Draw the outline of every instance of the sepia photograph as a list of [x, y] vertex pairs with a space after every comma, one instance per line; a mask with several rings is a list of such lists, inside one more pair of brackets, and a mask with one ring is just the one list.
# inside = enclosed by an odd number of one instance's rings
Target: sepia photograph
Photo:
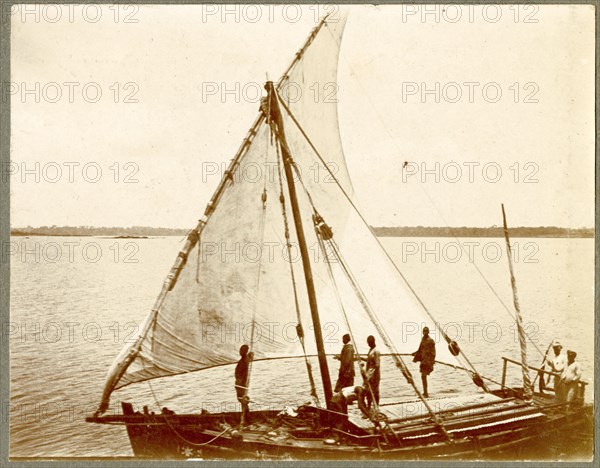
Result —
[[595, 318], [596, 4], [218, 4], [2, 3], [1, 301], [3, 461], [121, 462], [146, 460], [408, 461], [595, 461]]

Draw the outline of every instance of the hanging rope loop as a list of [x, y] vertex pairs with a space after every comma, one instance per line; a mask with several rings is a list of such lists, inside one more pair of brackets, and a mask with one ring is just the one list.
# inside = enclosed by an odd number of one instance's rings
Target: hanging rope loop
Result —
[[[301, 318], [300, 308], [293, 264], [292, 259], [292, 247], [284, 193], [283, 182], [282, 156], [280, 150], [280, 142], [277, 138], [275, 143], [278, 179], [279, 191], [279, 197], [284, 225], [285, 243], [289, 260], [290, 272], [290, 277], [292, 285], [294, 297], [294, 302], [297, 319], [296, 331], [303, 351], [304, 359], [309, 380], [310, 388], [310, 393], [317, 407], [321, 407], [312, 371], [312, 367], [307, 355]], [[271, 133], [274, 134], [272, 122], [270, 123]]]
[[[251, 379], [255, 340], [256, 326], [256, 312], [259, 305], [259, 295], [261, 286], [262, 260], [262, 255], [261, 255], [257, 265], [255, 289], [256, 293], [254, 300], [252, 313], [251, 330], [249, 351], [248, 356], [249, 356], [248, 373], [246, 386], [246, 391], [249, 391]], [[267, 187], [266, 189], [267, 180], [266, 175], [263, 179], [263, 190], [261, 194], [261, 204], [262, 202], [259, 226], [260, 240], [260, 246], [264, 245], [267, 208]], [[269, 134], [267, 133], [266, 138], [267, 142], [264, 157], [264, 164], [266, 168], [269, 160]], [[248, 395], [246, 394], [247, 401], [250, 401]]]

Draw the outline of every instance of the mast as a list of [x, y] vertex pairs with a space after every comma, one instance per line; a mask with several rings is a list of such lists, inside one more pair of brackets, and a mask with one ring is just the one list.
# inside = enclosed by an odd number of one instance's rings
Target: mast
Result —
[[292, 159], [286, 139], [277, 95], [273, 83], [269, 81], [265, 86], [268, 93], [268, 107], [270, 111], [268, 118], [272, 118], [277, 128], [277, 135], [280, 143], [285, 174], [287, 181], [295, 228], [298, 240], [307, 290], [318, 356], [319, 366], [325, 395], [326, 405], [329, 410], [331, 406], [332, 388], [324, 345], [318, 307], [307, 245], [294, 182], [293, 180]]
[[[188, 255], [199, 241], [205, 226], [209, 221], [223, 195], [230, 186], [231, 176], [239, 166], [244, 157], [249, 150], [260, 126], [265, 122], [265, 113], [259, 113], [224, 174], [217, 188], [209, 202], [202, 218], [190, 233], [184, 247], [179, 254], [167, 277], [150, 313], [141, 327], [141, 332], [134, 343], [126, 345], [121, 351], [109, 369], [97, 414], [103, 413], [108, 409], [111, 394], [118, 387], [119, 383], [132, 363], [139, 359], [142, 345], [148, 338], [149, 333], [153, 331], [159, 315], [162, 311], [163, 305], [173, 288], [181, 271], [185, 267]], [[319, 23], [312, 31], [277, 83], [276, 88], [280, 89], [320, 32], [326, 26], [329, 14], [323, 17]], [[135, 381], [142, 381], [148, 379], [142, 378]], [[324, 381], [327, 395], [328, 388]], [[322, 334], [319, 326], [318, 334]]]
[[523, 379], [523, 386], [524, 400], [528, 401], [532, 399], [532, 387], [527, 360], [526, 339], [526, 335], [523, 327], [523, 323], [520, 308], [517, 291], [516, 282], [513, 269], [512, 254], [508, 231], [504, 206], [502, 203], [503, 226], [506, 243], [508, 261], [511, 280], [511, 285], [513, 293], [513, 300], [516, 313], [516, 322], [519, 335], [519, 341], [521, 353], [521, 359]]

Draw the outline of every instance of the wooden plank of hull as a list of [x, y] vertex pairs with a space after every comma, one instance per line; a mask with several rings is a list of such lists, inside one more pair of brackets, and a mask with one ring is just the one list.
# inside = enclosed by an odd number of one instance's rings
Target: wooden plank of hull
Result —
[[[425, 459], [445, 458], [456, 459], [501, 458], [512, 459], [527, 458], [532, 442], [540, 440], [542, 426], [532, 425], [522, 428], [513, 425], [500, 432], [474, 437], [465, 437], [450, 445], [442, 442], [419, 447], [407, 447], [387, 450], [374, 447], [359, 447], [324, 446], [321, 441], [295, 441], [287, 443], [278, 443], [261, 440], [259, 436], [245, 436], [244, 441], [239, 442], [229, 437], [220, 438], [219, 445], [197, 447], [181, 442], [177, 436], [163, 432], [153, 440], [147, 438], [144, 451], [135, 451], [137, 456], [152, 458], [171, 458], [206, 457], [245, 459], [252, 458], [297, 459]], [[543, 438], [543, 443], [555, 443], [555, 437], [564, 431], [576, 430], [579, 425], [567, 425], [561, 423], [559, 427], [547, 432], [547, 436]], [[213, 439], [218, 433], [206, 432], [203, 438], [195, 438], [196, 443]]]
[[[167, 458], [189, 458], [208, 457], [242, 459], [254, 458], [295, 459], [368, 459], [379, 458], [402, 459], [465, 458], [494, 458], [517, 459], [527, 457], [525, 449], [531, 449], [536, 441], [545, 446], [560, 443], [560, 438], [566, 433], [583, 430], [587, 417], [591, 417], [591, 405], [567, 413], [563, 410], [551, 411], [544, 415], [543, 425], [533, 420], [504, 420], [501, 425], [491, 425], [487, 427], [455, 433], [456, 440], [452, 443], [414, 439], [410, 442], [400, 439], [406, 445], [393, 447], [381, 442], [377, 444], [363, 440], [368, 445], [325, 445], [322, 439], [269, 438], [263, 433], [243, 432], [241, 439], [211, 430], [205, 430], [198, 424], [200, 415], [173, 415], [173, 424], [158, 423], [143, 415], [138, 415], [137, 420], [130, 417], [127, 426], [128, 433], [134, 453], [138, 457], [162, 459]], [[235, 418], [236, 414], [211, 415], [210, 419], [225, 418]], [[265, 412], [264, 417], [269, 417], [273, 412]], [[143, 423], [151, 420], [150, 424]]]
[[[497, 408], [514, 404], [514, 399], [503, 399], [495, 395], [484, 393], [438, 398], [430, 398], [427, 400], [430, 406], [435, 410], [439, 408], [436, 412], [438, 415], [471, 411], [475, 414], [476, 409], [493, 406]], [[424, 404], [419, 400], [413, 400], [390, 404], [382, 404], [379, 409], [388, 419], [389, 423], [404, 421], [408, 421], [422, 419], [429, 419], [430, 415]], [[352, 423], [366, 430], [372, 429], [373, 425], [370, 420], [366, 419], [362, 414], [358, 408], [353, 406], [349, 408], [349, 418]]]

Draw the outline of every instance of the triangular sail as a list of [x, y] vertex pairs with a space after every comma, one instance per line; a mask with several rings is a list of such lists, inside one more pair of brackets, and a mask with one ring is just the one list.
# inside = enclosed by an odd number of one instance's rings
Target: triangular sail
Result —
[[[112, 391], [135, 382], [195, 371], [218, 365], [234, 363], [239, 357], [238, 352], [240, 345], [252, 341], [255, 358], [301, 356], [305, 354], [295, 332], [297, 317], [280, 200], [281, 183], [278, 176], [277, 151], [264, 116], [259, 115], [206, 210], [205, 215], [196, 228], [192, 230], [167, 279], [153, 310], [147, 318], [135, 343], [123, 349], [109, 371], [100, 408], [105, 412]], [[351, 190], [340, 141], [335, 103], [310, 99], [311, 86], [336, 82], [339, 45], [345, 22], [345, 15], [337, 14], [322, 21], [315, 29], [279, 83], [279, 89], [298, 89], [300, 98], [293, 102], [294, 110], [307, 117], [318, 116], [323, 131], [318, 141], [331, 142], [332, 163], [343, 175], [347, 188]], [[306, 310], [306, 292], [299, 283], [298, 295], [300, 310]], [[298, 258], [291, 258], [293, 268], [300, 268]], [[310, 317], [306, 315], [305, 329], [310, 329]], [[305, 341], [310, 344], [314, 339], [307, 337]]]
[[[413, 353], [419, 346], [423, 326], [428, 326], [436, 338], [441, 338], [441, 332], [426, 312], [409, 286], [383, 251], [370, 229], [350, 203], [349, 194], [332, 179], [331, 175], [327, 174], [320, 179], [302, 176], [302, 184], [311, 196], [305, 195], [303, 202], [307, 208], [304, 213], [308, 244], [319, 244], [309, 208], [312, 203], [333, 231], [333, 237], [347, 267], [352, 273], [372, 309], [399, 353]], [[340, 263], [334, 259], [331, 263], [336, 285], [339, 291], [359, 348], [366, 347], [366, 337], [372, 334], [383, 347], [383, 340], [372, 319], [366, 311]], [[304, 124], [293, 114], [302, 129], [283, 110], [287, 138], [296, 163], [301, 167], [319, 166], [322, 173], [327, 171], [304, 135], [309, 136], [310, 140], [327, 164], [330, 158], [322, 153], [306, 130]], [[312, 267], [316, 279], [322, 322], [330, 321], [343, 325], [344, 320], [337, 304], [332, 283], [329, 279], [325, 259], [321, 257]], [[442, 345], [437, 347], [439, 361], [456, 362], [443, 340]], [[328, 350], [338, 352], [339, 343], [332, 343]]]
[[[122, 351], [109, 372], [100, 410], [106, 410], [111, 391], [132, 383], [236, 362], [240, 345], [250, 343], [256, 358], [297, 357], [317, 353], [306, 287], [302, 280], [302, 264], [297, 256], [290, 259], [286, 242], [284, 215], [291, 210], [284, 185], [291, 182], [281, 179], [281, 158], [278, 141], [266, 120], [269, 110], [263, 109], [210, 202], [200, 223], [191, 232], [136, 342]], [[328, 84], [335, 85], [340, 40], [345, 20], [340, 14], [319, 23], [276, 88], [286, 111], [281, 111], [288, 145], [298, 177], [292, 182], [296, 187], [306, 239], [314, 256], [310, 262], [318, 302], [321, 325], [332, 333], [324, 341], [325, 353], [339, 352], [341, 335], [351, 330], [359, 349], [364, 349], [367, 335], [374, 335], [382, 348], [385, 342], [392, 352], [411, 353], [417, 349], [423, 324], [439, 335], [436, 324], [378, 243], [352, 202], [352, 189], [340, 141], [335, 100], [325, 97]], [[315, 228], [316, 213], [333, 229], [333, 240], [328, 247], [321, 244]], [[455, 358], [446, 346], [438, 346], [438, 359], [448, 362]], [[337, 261], [329, 262], [323, 257], [336, 248]], [[300, 100], [291, 96], [291, 86], [300, 89]], [[303, 346], [297, 335], [300, 323], [305, 336]], [[295, 232], [290, 227], [290, 241], [296, 242]]]
[[[325, 157], [328, 165], [346, 192], [352, 195], [353, 189], [344, 157], [338, 123], [338, 107], [339, 91], [337, 81], [337, 73], [342, 36], [348, 16], [341, 10], [335, 10], [314, 32], [314, 37], [308, 40], [306, 52], [298, 56], [290, 70], [283, 76], [278, 85], [279, 94], [286, 105], [303, 124], [304, 129]], [[314, 165], [304, 165], [298, 160], [303, 175], [309, 175], [313, 180], [326, 179], [326, 172]], [[333, 182], [328, 177], [327, 182]]]

